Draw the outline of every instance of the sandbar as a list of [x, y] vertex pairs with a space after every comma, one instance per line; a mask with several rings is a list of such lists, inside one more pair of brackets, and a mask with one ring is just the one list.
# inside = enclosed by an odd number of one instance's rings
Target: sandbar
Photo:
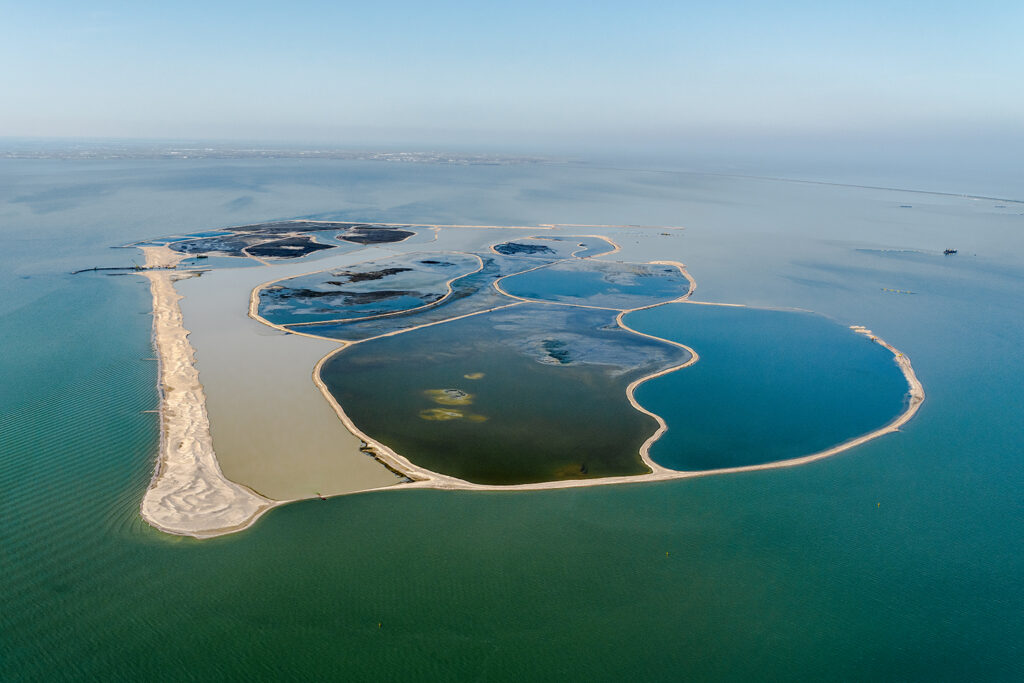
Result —
[[[204, 393], [194, 362], [194, 352], [183, 324], [178, 295], [172, 283], [179, 274], [169, 270], [145, 270], [142, 274], [149, 279], [153, 302], [153, 337], [159, 360], [160, 415], [161, 431], [160, 449], [156, 470], [140, 506], [141, 515], [151, 525], [165, 532], [202, 538], [219, 535], [248, 527], [264, 512], [273, 507], [274, 502], [226, 478], [221, 471], [213, 451]], [[144, 248], [148, 268], [174, 265], [176, 256], [166, 248]]]

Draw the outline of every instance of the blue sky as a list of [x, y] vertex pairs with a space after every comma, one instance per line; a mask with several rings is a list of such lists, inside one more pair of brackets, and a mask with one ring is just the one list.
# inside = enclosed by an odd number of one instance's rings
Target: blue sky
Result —
[[440, 141], [651, 140], [741, 136], [880, 136], [900, 134], [1021, 135], [1024, 118], [1024, 2], [785, 2], [405, 2], [46, 2], [36, 4], [0, 1], [0, 136], [85, 136], [294, 140], [346, 143], [356, 141]]

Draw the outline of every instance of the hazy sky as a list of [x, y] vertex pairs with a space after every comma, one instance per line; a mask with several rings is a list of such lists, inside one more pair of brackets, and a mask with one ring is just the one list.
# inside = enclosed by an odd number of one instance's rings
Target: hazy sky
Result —
[[872, 135], [895, 131], [965, 131], [969, 134], [1020, 134], [1024, 117], [1024, 2], [827, 1], [801, 2], [503, 1], [222, 2], [40, 2], [0, 2], [0, 136], [74, 136], [234, 138], [353, 142], [361, 140], [437, 140], [650, 139], [727, 134]]

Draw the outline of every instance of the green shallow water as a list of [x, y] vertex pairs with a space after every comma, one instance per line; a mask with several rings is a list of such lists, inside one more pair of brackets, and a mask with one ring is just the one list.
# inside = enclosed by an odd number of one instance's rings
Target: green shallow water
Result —
[[[0, 399], [0, 680], [237, 680], [339, 677], [353, 680], [522, 679], [1020, 680], [1022, 673], [1024, 527], [1021, 404], [1024, 283], [1019, 217], [975, 202], [722, 178], [666, 178], [589, 169], [460, 168], [350, 163], [1, 163], [4, 249], [0, 254]], [[919, 415], [900, 432], [824, 462], [786, 470], [661, 484], [519, 494], [389, 492], [297, 504], [274, 511], [245, 533], [204, 542], [168, 537], [142, 524], [136, 512], [156, 454], [155, 381], [149, 341], [149, 293], [140, 278], [61, 275], [78, 267], [119, 264], [124, 252], [105, 248], [151, 235], [314, 213], [335, 218], [452, 222], [585, 222], [674, 224], [686, 216], [685, 257], [705, 299], [821, 310], [845, 324], [865, 324], [910, 355], [929, 395]], [[857, 252], [859, 246], [929, 248], [956, 243], [963, 258]], [[625, 250], [656, 243], [622, 239]], [[913, 296], [889, 295], [885, 287], [918, 292]]]
[[[624, 392], [629, 382], [657, 369], [682, 362], [686, 356], [670, 345], [650, 341], [614, 327], [614, 313], [529, 304], [438, 325], [352, 347], [332, 357], [323, 367], [320, 376], [359, 429], [423, 467], [478, 483], [513, 484], [550, 480], [640, 474], [648, 471], [638, 455], [641, 443], [658, 428], [654, 420], [632, 409]], [[428, 392], [453, 388], [467, 394], [463, 400], [433, 400]]]

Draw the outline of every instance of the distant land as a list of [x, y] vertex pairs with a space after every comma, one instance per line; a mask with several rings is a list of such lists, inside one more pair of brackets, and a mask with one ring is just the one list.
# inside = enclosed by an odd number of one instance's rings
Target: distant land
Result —
[[89, 141], [10, 139], [5, 141], [0, 140], [0, 158], [9, 159], [114, 160], [184, 159], [312, 159], [385, 161], [396, 162], [465, 165], [506, 165], [552, 163], [556, 160], [535, 156], [515, 156], [495, 154], [457, 153], [438, 151], [395, 151], [359, 150], [312, 146], [289, 146], [230, 144], [203, 142], [181, 142], [165, 143], [128, 140], [122, 141]]

